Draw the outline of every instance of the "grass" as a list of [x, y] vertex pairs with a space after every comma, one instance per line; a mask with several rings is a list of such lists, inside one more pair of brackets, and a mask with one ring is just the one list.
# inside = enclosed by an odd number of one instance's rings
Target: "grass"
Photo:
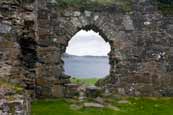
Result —
[[107, 109], [99, 109], [101, 110], [95, 109], [83, 109], [79, 111], [70, 109], [70, 104], [67, 102], [63, 100], [49, 100], [47, 101], [39, 101], [33, 102], [32, 107], [32, 115], [111, 115], [112, 112]]
[[112, 99], [115, 106], [121, 109], [119, 110], [121, 111], [116, 111], [106, 108], [102, 109], [90, 108], [85, 108], [78, 110], [74, 110], [70, 108], [70, 102], [68, 102], [68, 100], [59, 99], [49, 100], [44, 100], [34, 101], [32, 104], [32, 115], [173, 115], [173, 109], [172, 111], [173, 105], [173, 99], [171, 98], [162, 98], [158, 99], [154, 98], [129, 98], [129, 103], [127, 104], [118, 104], [117, 101], [119, 100], [115, 99]]
[[96, 84], [95, 83], [100, 79], [98, 78], [73, 78], [75, 77], [71, 78], [71, 82], [77, 84], [79, 84], [89, 86], [87, 85], [91, 86], [90, 85], [92, 86]]

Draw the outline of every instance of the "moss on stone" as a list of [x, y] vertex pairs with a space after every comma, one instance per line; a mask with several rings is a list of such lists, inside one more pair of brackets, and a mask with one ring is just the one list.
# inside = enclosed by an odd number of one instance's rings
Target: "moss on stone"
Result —
[[5, 88], [10, 89], [16, 92], [16, 93], [20, 93], [23, 92], [24, 89], [20, 86], [15, 84], [9, 83], [3, 80], [0, 80], [0, 88]]
[[[133, 0], [57, 0], [58, 7], [59, 6], [63, 8], [71, 7], [80, 8], [92, 8], [94, 9], [99, 6], [110, 6], [115, 5], [119, 7], [121, 9], [126, 12], [128, 12], [132, 10], [133, 2]], [[159, 10], [165, 15], [173, 15], [173, 1], [171, 0], [156, 0], [158, 7]]]
[[0, 43], [0, 48], [13, 48], [15, 45], [15, 43], [10, 41], [5, 41]]
[[173, 15], [173, 1], [171, 0], [157, 0], [158, 8], [164, 15]]
[[107, 6], [113, 6], [113, 5], [117, 6], [121, 9], [125, 11], [131, 11], [132, 9], [132, 0], [57, 0], [58, 6], [62, 7], [63, 8], [71, 7], [80, 8], [91, 8], [95, 9], [97, 7], [102, 6], [106, 7]]

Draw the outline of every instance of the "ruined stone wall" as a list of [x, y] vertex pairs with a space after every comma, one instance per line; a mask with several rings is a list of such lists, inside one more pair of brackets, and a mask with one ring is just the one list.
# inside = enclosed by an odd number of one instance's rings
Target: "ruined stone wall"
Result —
[[[52, 38], [50, 30], [51, 30], [51, 25], [49, 25], [50, 21], [49, 12], [45, 5], [43, 3], [46, 1], [30, 0], [1, 0], [0, 3], [0, 79], [13, 83], [22, 85], [26, 89], [31, 93], [28, 94], [34, 97], [50, 97], [54, 96], [59, 97], [63, 97], [63, 90], [60, 81], [64, 82], [69, 80], [59, 80], [62, 73], [62, 67], [59, 67], [58, 62], [59, 64], [61, 60], [59, 54], [58, 56], [59, 49], [49, 42]], [[40, 19], [38, 22], [37, 18]], [[47, 1], [46, 4], [47, 6]]]
[[12, 83], [19, 84], [26, 88], [26, 89], [30, 90], [31, 94], [34, 94], [35, 86], [35, 78], [36, 74], [35, 70], [36, 56], [36, 25], [36, 9], [35, 2], [30, 0], [26, 1], [8, 0], [1, 0], [0, 3], [0, 79], [2, 79]]
[[[49, 0], [48, 2], [44, 0], [39, 0], [38, 3], [38, 36], [39, 38], [37, 42], [38, 43], [37, 52], [39, 63], [37, 63], [36, 72], [36, 79], [37, 91], [37, 95], [41, 96], [42, 97], [63, 97], [64, 95], [64, 93], [63, 92], [65, 87], [64, 86], [65, 83], [69, 82], [69, 78], [64, 75], [63, 74], [63, 66], [61, 60], [61, 50], [58, 44], [55, 44], [56, 37], [54, 33], [53, 28], [55, 28], [54, 24], [56, 23], [57, 15], [54, 13], [53, 15], [54, 7], [56, 10], [56, 7], [54, 6], [49, 6]], [[56, 12], [59, 10], [55, 11]]]
[[63, 97], [66, 86], [69, 82], [69, 76], [64, 75], [63, 66], [63, 62], [61, 58], [72, 36], [81, 29], [88, 30], [92, 29], [96, 32], [99, 32], [102, 37], [111, 44], [111, 51], [109, 55], [111, 68], [110, 75], [103, 80], [98, 81], [98, 85], [100, 85], [107, 89], [111, 92], [123, 95], [136, 96], [173, 96], [173, 80], [172, 76], [173, 64], [172, 56], [173, 50], [172, 51], [173, 35], [173, 18], [170, 16], [165, 17], [158, 11], [156, 6], [153, 5], [152, 0], [134, 0], [131, 11], [125, 11], [119, 6], [115, 4], [107, 6], [104, 5], [95, 7], [62, 7], [58, 6], [58, 2], [54, 0], [27, 0], [27, 2], [18, 3], [10, 2], [0, 6], [1, 9], [5, 9], [9, 13], [4, 13], [4, 10], [0, 10], [0, 48], [1, 46], [0, 53], [0, 76], [8, 81], [22, 83], [26, 89], [31, 90], [31, 94], [35, 94], [39, 97]]
[[28, 95], [27, 91], [26, 91], [22, 88], [18, 86], [13, 84], [13, 85], [4, 81], [0, 80], [0, 115], [30, 115], [31, 113], [31, 99], [30, 95]]
[[[134, 3], [133, 10], [130, 16], [132, 20], [134, 28], [132, 31], [123, 30], [124, 34], [121, 34], [124, 36], [116, 37], [115, 35], [115, 39], [120, 38], [120, 43], [118, 49], [120, 49], [122, 58], [118, 58], [118, 63], [114, 65], [113, 73], [109, 77], [105, 79], [104, 83], [106, 87], [112, 91], [118, 93], [122, 95], [139, 96], [172, 96], [173, 81], [172, 72], [172, 43], [173, 35], [172, 33], [173, 29], [172, 27], [173, 21], [171, 16], [164, 17], [157, 9], [157, 7], [152, 6], [152, 1], [148, 0], [143, 1], [137, 1]], [[124, 21], [122, 24], [127, 28], [130, 21]], [[117, 59], [117, 54], [115, 51], [114, 54]], [[114, 41], [115, 45], [119, 42]], [[127, 16], [125, 20], [129, 20]], [[111, 46], [114, 47], [116, 46]]]
[[[53, 75], [46, 75], [45, 78], [54, 75], [59, 79], [64, 78], [63, 71], [63, 63], [61, 59], [62, 54], [64, 53], [69, 41], [75, 33], [81, 29], [88, 30], [92, 29], [96, 32], [99, 32], [102, 37], [111, 44], [111, 51], [109, 55], [111, 68], [110, 73], [105, 79], [98, 82], [98, 85], [105, 86], [103, 87], [110, 90], [110, 92], [117, 93], [122, 95], [137, 96], [172, 96], [173, 81], [172, 74], [172, 39], [173, 39], [172, 32], [172, 17], [165, 17], [160, 13], [155, 5], [153, 5], [153, 1], [149, 0], [139, 1], [141, 0], [135, 0], [132, 7], [132, 10], [128, 12], [123, 11], [121, 8], [116, 5], [105, 6], [99, 7], [87, 7], [81, 8], [67, 7], [65, 8], [57, 7], [58, 2], [50, 2], [42, 1], [38, 11], [38, 20], [39, 32], [40, 36], [39, 39], [39, 43], [43, 44], [47, 47], [41, 49], [45, 49], [45, 53], [52, 58], [46, 57], [43, 59], [47, 66], [43, 66], [43, 68], [48, 68], [52, 70], [47, 72]], [[53, 73], [52, 66], [57, 69], [55, 73]], [[64, 85], [65, 84], [63, 83], [59, 83]], [[39, 77], [43, 77], [43, 75]], [[55, 77], [51, 78], [54, 79]]]

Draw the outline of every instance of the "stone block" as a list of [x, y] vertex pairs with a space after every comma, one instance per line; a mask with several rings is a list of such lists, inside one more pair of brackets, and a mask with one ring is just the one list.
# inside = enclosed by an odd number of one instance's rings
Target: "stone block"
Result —
[[44, 9], [39, 9], [38, 12], [38, 19], [47, 19], [48, 20], [49, 16], [48, 18], [49, 14], [48, 10]]
[[142, 74], [138, 73], [140, 74], [136, 74], [129, 76], [126, 78], [128, 84], [129, 83], [152, 83], [152, 78], [150, 74], [144, 75], [146, 74], [140, 73]]
[[[42, 39], [45, 38], [45, 36], [48, 36], [50, 33], [48, 28], [42, 28], [42, 27], [40, 27], [38, 28], [39, 33], [38, 34], [40, 36], [40, 39]], [[44, 36], [44, 37], [43, 36]]]
[[37, 49], [37, 55], [39, 59], [39, 60], [45, 64], [55, 64], [60, 63], [61, 59], [60, 53], [57, 51], [55, 50], [57, 49], [47, 48], [41, 48]]
[[84, 13], [86, 17], [90, 17], [92, 13], [91, 11], [86, 11], [88, 10], [84, 11]]
[[10, 32], [11, 30], [11, 26], [7, 24], [1, 23], [0, 21], [0, 33], [5, 34]]
[[129, 15], [125, 15], [123, 19], [123, 24], [125, 28], [125, 30], [130, 31], [130, 30], [134, 30], [135, 29], [133, 23], [133, 21]]
[[14, 48], [18, 45], [14, 42], [8, 41], [3, 41], [5, 42], [0, 42], [0, 46], [1, 50], [3, 48]]
[[65, 97], [71, 98], [74, 97], [79, 96], [79, 87], [81, 87], [77, 84], [73, 84], [69, 83], [70, 84], [65, 84], [65, 93], [64, 91]]
[[73, 14], [73, 16], [77, 16], [76, 17], [81, 15], [81, 12], [77, 11], [76, 10]]
[[52, 96], [55, 97], [64, 97], [64, 87], [60, 85], [53, 85], [52, 90], [51, 88], [52, 94]]
[[98, 87], [94, 86], [90, 86], [86, 87], [86, 96], [89, 97], [95, 98], [98, 97], [103, 96], [101, 95], [102, 93], [102, 89]]

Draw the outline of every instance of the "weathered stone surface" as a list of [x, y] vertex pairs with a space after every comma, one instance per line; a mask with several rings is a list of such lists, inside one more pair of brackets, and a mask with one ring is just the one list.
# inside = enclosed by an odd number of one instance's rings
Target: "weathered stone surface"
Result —
[[9, 33], [11, 29], [11, 26], [7, 24], [1, 23], [0, 24], [0, 33]]
[[103, 6], [86, 9], [70, 8], [60, 8], [54, 4], [56, 4], [54, 0], [51, 1], [41, 0], [34, 2], [34, 0], [20, 4], [20, 2], [15, 3], [16, 0], [8, 1], [0, 0], [0, 73], [0, 77], [12, 82], [20, 83], [28, 90], [39, 96], [45, 97], [49, 96], [53, 96], [57, 97], [62, 95], [61, 91], [69, 90], [70, 89], [64, 88], [66, 84], [69, 84], [69, 77], [63, 74], [63, 62], [61, 58], [70, 40], [75, 33], [81, 29], [88, 30], [93, 30], [100, 33], [100, 34], [111, 46], [111, 51], [109, 55], [110, 59], [111, 68], [109, 76], [99, 82], [100, 86], [109, 90], [109, 93], [117, 93], [122, 95], [139, 96], [164, 96], [168, 95], [171, 96], [173, 87], [173, 80], [172, 76], [173, 68], [172, 52], [173, 42], [172, 26], [173, 22], [171, 16], [167, 17], [163, 16], [155, 7], [150, 0], [139, 0], [135, 1], [132, 10], [128, 12], [123, 11], [115, 5], [107, 7]]
[[23, 17], [25, 21], [34, 21], [35, 19], [35, 15], [32, 13], [26, 13]]
[[89, 108], [93, 107], [96, 108], [104, 108], [104, 105], [96, 103], [84, 103], [84, 107]]
[[97, 97], [95, 100], [96, 102], [100, 104], [104, 104], [104, 99], [100, 97]]
[[127, 100], [121, 100], [116, 103], [123, 104], [129, 104], [129, 101]]
[[66, 88], [64, 94], [65, 92], [65, 97], [69, 97], [67, 98], [71, 97], [74, 97], [79, 96], [79, 91], [80, 85], [76, 84], [66, 84], [65, 87]]
[[126, 30], [134, 30], [134, 28], [133, 21], [129, 15], [125, 15], [123, 18], [123, 24]]
[[74, 104], [70, 105], [70, 108], [73, 110], [78, 110], [82, 109], [82, 106], [80, 105], [79, 105]]
[[108, 105], [108, 108], [115, 111], [120, 111], [120, 108], [116, 107], [117, 106]]
[[31, 104], [30, 97], [27, 92], [12, 84], [7, 83], [3, 81], [0, 81], [0, 115], [29, 115], [31, 114], [31, 110], [30, 105]]
[[85, 10], [87, 11], [84, 11], [86, 17], [90, 17], [92, 13], [92, 12]]
[[73, 16], [77, 16], [76, 17], [81, 15], [81, 12], [79, 11], [75, 11], [73, 14]]
[[55, 97], [64, 97], [64, 90], [63, 86], [59, 85], [54, 85], [52, 88], [52, 96]]
[[87, 87], [86, 88], [86, 95], [87, 97], [91, 97], [95, 98], [101, 96], [102, 92], [102, 89], [99, 88], [95, 86], [89, 86]]

